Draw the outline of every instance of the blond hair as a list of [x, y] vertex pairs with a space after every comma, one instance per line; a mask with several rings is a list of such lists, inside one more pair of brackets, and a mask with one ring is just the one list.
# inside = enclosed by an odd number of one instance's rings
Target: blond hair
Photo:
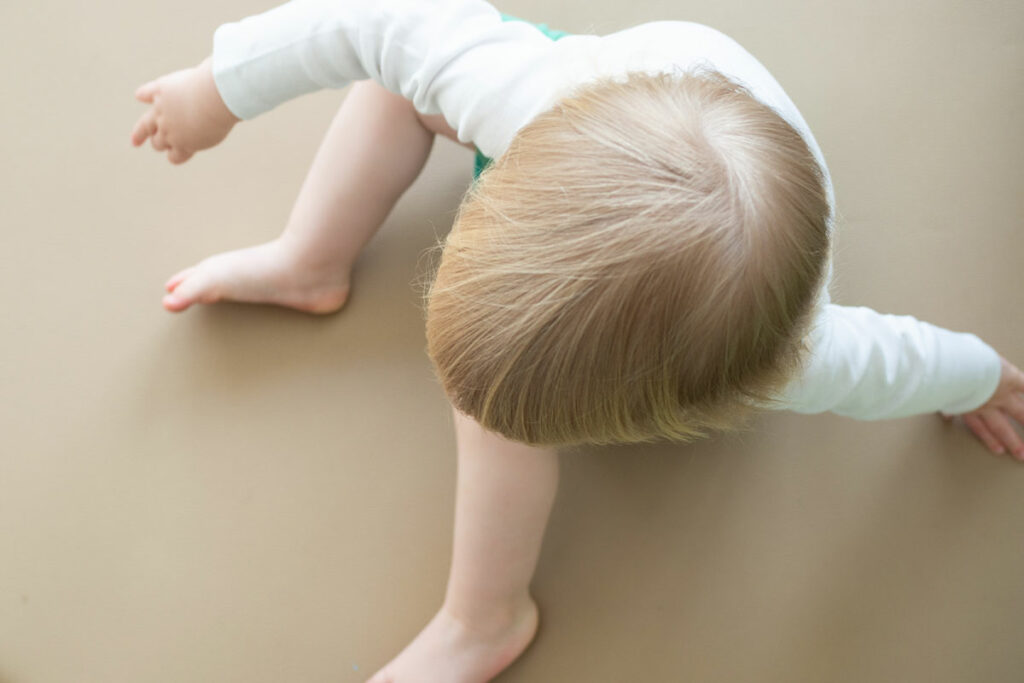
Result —
[[444, 242], [436, 276], [425, 295], [428, 352], [444, 389], [455, 408], [510, 439], [536, 445], [633, 443], [665, 438], [681, 442], [743, 427], [756, 406], [772, 406], [778, 389], [800, 369], [807, 355], [805, 337], [829, 253], [829, 207], [822, 172], [802, 136], [773, 110], [717, 71], [706, 70], [670, 75], [629, 74], [624, 80], [604, 79], [582, 86], [521, 129], [506, 150], [470, 189]]

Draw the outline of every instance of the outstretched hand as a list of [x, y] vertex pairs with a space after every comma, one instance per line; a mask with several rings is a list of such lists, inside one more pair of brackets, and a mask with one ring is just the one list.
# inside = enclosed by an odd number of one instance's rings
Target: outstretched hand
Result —
[[154, 149], [158, 151], [167, 151], [169, 161], [173, 164], [185, 163], [195, 152], [212, 147], [222, 141], [239, 120], [226, 106], [215, 85], [209, 57], [197, 66], [170, 73], [144, 84], [137, 89], [135, 96], [140, 102], [152, 105], [138, 120], [131, 133], [131, 143], [137, 148], [149, 138]]
[[[1024, 373], [1001, 356], [1002, 372], [998, 387], [990, 400], [977, 409], [961, 416], [965, 424], [993, 453], [1002, 454], [1008, 451], [1018, 460], [1024, 461], [1024, 441], [1015, 429], [1013, 421], [1024, 424]], [[954, 417], [940, 413], [941, 417], [949, 423]]]

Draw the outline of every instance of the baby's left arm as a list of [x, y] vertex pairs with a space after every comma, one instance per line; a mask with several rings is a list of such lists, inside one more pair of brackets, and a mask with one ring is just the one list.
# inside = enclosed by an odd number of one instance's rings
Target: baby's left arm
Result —
[[861, 420], [895, 418], [940, 411], [957, 414], [977, 409], [993, 395], [1000, 378], [999, 354], [975, 335], [950, 331], [905, 315], [882, 314], [866, 307], [843, 306], [827, 303], [817, 317], [808, 340], [813, 353], [803, 375], [795, 379], [785, 390], [786, 409], [804, 413], [832, 412]]
[[801, 413], [830, 412], [862, 420], [896, 418], [935, 412], [948, 416], [963, 414], [965, 423], [994, 452], [1003, 447], [1014, 453], [1024, 452], [1024, 444], [1013, 429], [1010, 418], [1024, 423], [1024, 400], [1017, 394], [1024, 390], [1024, 379], [1019, 371], [976, 335], [951, 331], [907, 316], [885, 315], [865, 307], [852, 307], [827, 304], [815, 321], [809, 340], [812, 353], [803, 375], [795, 379], [784, 389], [781, 408]]
[[[964, 424], [993, 452], [999, 454], [1009, 451], [1019, 460], [1024, 461], [1024, 442], [1014, 428], [1013, 420], [1024, 425], [1024, 374], [1016, 366], [1000, 356], [1001, 366], [1000, 382], [993, 396], [983, 405], [977, 409], [963, 414]], [[939, 413], [947, 422], [952, 420], [953, 416], [945, 413]]]

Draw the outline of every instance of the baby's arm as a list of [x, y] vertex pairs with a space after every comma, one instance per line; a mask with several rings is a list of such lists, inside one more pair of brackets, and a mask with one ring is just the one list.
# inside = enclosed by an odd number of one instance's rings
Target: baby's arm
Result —
[[429, 115], [442, 114], [463, 142], [473, 142], [486, 156], [498, 157], [519, 128], [549, 106], [566, 74], [553, 67], [552, 52], [564, 47], [525, 22], [502, 22], [499, 11], [483, 0], [294, 0], [263, 13], [220, 26], [214, 34], [213, 73], [219, 91], [229, 109], [241, 119], [250, 119], [292, 98], [324, 88], [340, 88], [355, 80], [371, 79], [412, 102], [418, 112]]
[[169, 162], [177, 164], [187, 161], [195, 152], [212, 147], [221, 142], [240, 119], [227, 108], [218, 91], [213, 78], [210, 59], [206, 59], [198, 66], [173, 72], [140, 86], [135, 93], [137, 100], [153, 105], [139, 119], [131, 133], [131, 143], [136, 146], [142, 145], [148, 137], [156, 151], [167, 151]]
[[[1000, 357], [1001, 365], [1000, 382], [994, 394], [987, 402], [977, 409], [963, 414], [963, 420], [968, 427], [993, 453], [1002, 454], [1008, 450], [1019, 460], [1024, 461], [1024, 442], [1013, 426], [1013, 419], [1024, 425], [1024, 373], [1004, 358]], [[946, 421], [951, 421], [953, 416], [940, 413]]]
[[1024, 402], [1015, 393], [1024, 389], [1019, 371], [976, 335], [951, 331], [907, 316], [885, 315], [868, 308], [826, 304], [816, 319], [809, 340], [812, 352], [806, 370], [784, 390], [782, 408], [802, 413], [832, 412], [857, 419], [875, 420], [938, 412], [946, 416], [963, 414], [965, 423], [994, 451], [1000, 443], [1014, 453], [1024, 453], [1024, 443], [1016, 435], [1007, 418], [1024, 422]]
[[[196, 151], [215, 145], [227, 134], [234, 122], [255, 117], [294, 97], [324, 88], [342, 88], [354, 81], [370, 79], [410, 101], [418, 112], [425, 115], [443, 115], [462, 143], [473, 142], [485, 155], [497, 158], [520, 127], [550, 106], [565, 84], [567, 74], [554, 66], [553, 51], [564, 49], [576, 36], [555, 42], [526, 22], [503, 22], [498, 11], [484, 0], [437, 0], [430, 2], [399, 0], [294, 0], [263, 13], [220, 26], [214, 34], [213, 56], [196, 68], [179, 71], [142, 86], [136, 96], [155, 106], [140, 119], [131, 136], [137, 146], [150, 136], [156, 149], [167, 149], [172, 162], [181, 163]], [[177, 104], [161, 102], [157, 94]]]
[[174, 313], [195, 304], [226, 300], [276, 304], [312, 313], [328, 313], [340, 309], [348, 299], [353, 267], [362, 249], [372, 238], [396, 202], [415, 179], [426, 162], [434, 138], [408, 101], [371, 81], [361, 81], [352, 85], [322, 142], [293, 207], [282, 235], [272, 242], [212, 256], [170, 278], [163, 306]]

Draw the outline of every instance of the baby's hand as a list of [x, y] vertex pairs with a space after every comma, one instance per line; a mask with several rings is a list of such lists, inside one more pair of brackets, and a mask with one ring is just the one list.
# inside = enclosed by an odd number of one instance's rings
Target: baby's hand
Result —
[[[1019, 460], [1024, 461], [1024, 442], [1016, 431], [1010, 418], [1024, 425], [1024, 399], [1021, 395], [1024, 390], [1024, 373], [1001, 356], [1002, 364], [1002, 372], [1000, 382], [995, 392], [988, 402], [974, 411], [962, 415], [964, 423], [993, 453], [1002, 454], [1008, 450]], [[952, 420], [952, 416], [939, 413], [947, 422]]]
[[131, 143], [138, 147], [149, 137], [154, 150], [168, 152], [168, 160], [175, 165], [185, 162], [197, 151], [215, 146], [227, 136], [234, 124], [239, 121], [224, 104], [214, 82], [209, 57], [198, 66], [164, 75], [139, 87], [135, 94], [137, 100], [153, 105], [135, 124], [131, 134]]

